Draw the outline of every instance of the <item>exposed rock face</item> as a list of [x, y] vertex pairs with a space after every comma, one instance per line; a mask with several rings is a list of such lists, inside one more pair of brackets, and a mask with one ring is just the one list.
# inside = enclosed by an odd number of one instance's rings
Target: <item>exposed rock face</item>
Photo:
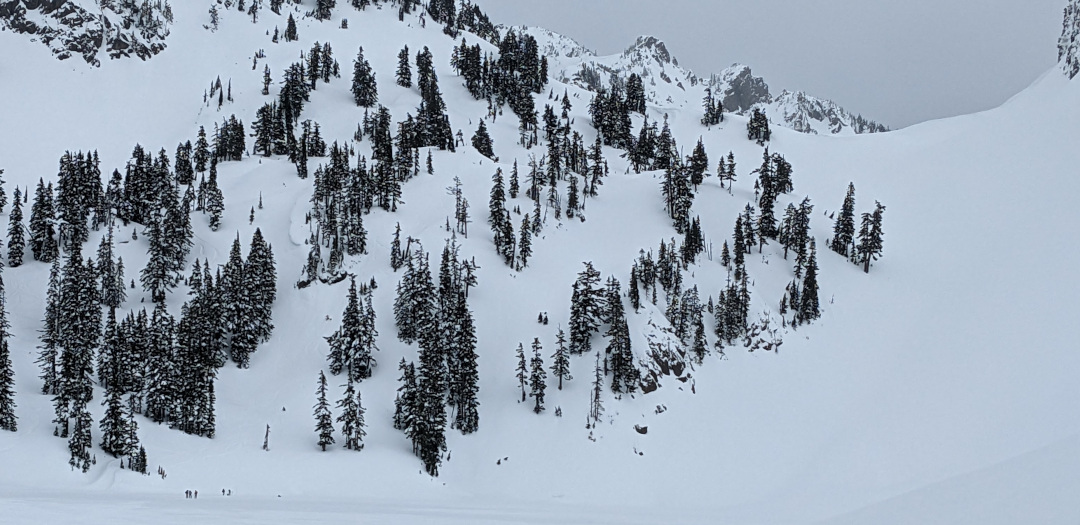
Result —
[[101, 56], [116, 58], [136, 56], [145, 60], [165, 49], [172, 17], [171, 7], [167, 0], [81, 0], [0, 0], [0, 25], [15, 32], [34, 36], [51, 49], [54, 55], [61, 60], [76, 56], [95, 66], [100, 65]]
[[514, 30], [530, 34], [537, 39], [541, 51], [549, 60], [549, 72], [553, 78], [592, 91], [609, 88], [614, 84], [624, 84], [631, 74], [638, 74], [643, 82], [647, 99], [661, 107], [699, 107], [706, 85], [723, 104], [724, 112], [747, 116], [756, 108], [763, 109], [774, 123], [805, 133], [822, 134], [868, 133], [889, 131], [887, 127], [849, 112], [834, 102], [814, 97], [803, 92], [784, 92], [774, 97], [764, 79], [755, 76], [746, 65], [735, 65], [705, 80], [681, 66], [662, 41], [652, 36], [640, 36], [636, 42], [620, 54], [602, 57], [571, 39], [545, 29], [528, 27], [501, 27], [501, 31]]
[[1080, 74], [1080, 0], [1071, 0], [1065, 9], [1062, 35], [1059, 39], [1059, 61], [1066, 75], [1071, 79]]
[[763, 78], [754, 76], [748, 66], [737, 64], [710, 78], [709, 84], [715, 95], [722, 101], [725, 111], [741, 115], [749, 115], [755, 107], [761, 109], [776, 123], [803, 133], [816, 134], [839, 134], [848, 131], [856, 134], [884, 132], [889, 130], [885, 126], [849, 112], [833, 101], [817, 98], [800, 91], [784, 91], [774, 98]]
[[721, 99], [725, 111], [741, 114], [748, 112], [757, 104], [768, 104], [773, 101], [768, 87], [763, 78], [753, 76], [750, 66], [740, 65], [734, 65], [720, 74], [714, 76], [711, 82], [714, 88], [714, 95]]

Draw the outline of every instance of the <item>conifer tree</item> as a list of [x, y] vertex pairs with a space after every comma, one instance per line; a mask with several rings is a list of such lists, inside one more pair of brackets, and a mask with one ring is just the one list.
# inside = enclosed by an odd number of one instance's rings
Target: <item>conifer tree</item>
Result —
[[17, 186], [13, 192], [13, 202], [9, 220], [8, 235], [8, 244], [9, 248], [8, 257], [9, 266], [13, 268], [22, 265], [25, 246], [25, 232], [23, 223], [22, 202], [22, 194]]
[[599, 302], [600, 291], [597, 287], [600, 281], [600, 274], [592, 266], [591, 262], [585, 262], [585, 268], [579, 275], [573, 286], [570, 315], [570, 342], [569, 349], [571, 353], [578, 354], [588, 352], [591, 348], [590, 340], [592, 333], [598, 331], [601, 317], [601, 306]]
[[556, 348], [555, 352], [552, 356], [552, 364], [551, 371], [553, 375], [558, 378], [558, 389], [562, 390], [564, 380], [568, 381], [574, 379], [570, 373], [570, 367], [569, 352], [566, 343], [566, 336], [564, 332], [560, 327], [557, 333], [556, 340]]
[[412, 76], [409, 51], [407, 45], [398, 53], [398, 67], [396, 73], [396, 80], [398, 85], [405, 88], [412, 88]]
[[863, 213], [862, 221], [858, 235], [858, 245], [854, 255], [857, 261], [863, 265], [864, 272], [868, 273], [871, 262], [878, 259], [882, 252], [883, 243], [882, 218], [886, 207], [877, 202], [873, 213]]
[[115, 457], [126, 456], [129, 452], [127, 441], [131, 431], [126, 427], [128, 422], [122, 397], [121, 386], [115, 381], [108, 385], [105, 399], [102, 404], [106, 407], [105, 413], [100, 422], [101, 440], [100, 445], [103, 451]]
[[523, 217], [520, 232], [520, 239], [518, 245], [518, 259], [519, 263], [518, 268], [519, 271], [528, 266], [528, 259], [532, 256], [531, 241], [531, 231], [530, 219], [527, 215]]
[[59, 363], [60, 331], [59, 318], [60, 284], [61, 274], [59, 261], [57, 257], [52, 263], [46, 297], [46, 307], [40, 339], [41, 343], [39, 355], [37, 363], [41, 369], [42, 388], [41, 393], [45, 395], [59, 395]]
[[471, 140], [473, 147], [482, 155], [490, 159], [494, 158], [492, 139], [488, 133], [487, 129], [483, 120], [481, 119], [477, 130]]
[[72, 408], [72, 416], [75, 421], [68, 443], [70, 454], [69, 464], [73, 470], [78, 469], [85, 473], [90, 469], [91, 459], [89, 450], [92, 446], [92, 437], [91, 432], [92, 420], [84, 399], [76, 398]]
[[592, 383], [592, 390], [590, 398], [590, 408], [588, 417], [592, 422], [593, 427], [598, 422], [604, 410], [602, 399], [602, 394], [604, 379], [604, 373], [601, 364], [601, 355], [597, 353], [594, 369], [594, 379]]
[[319, 436], [318, 444], [324, 452], [327, 446], [335, 443], [334, 436], [333, 419], [327, 399], [327, 381], [324, 373], [320, 370], [317, 392], [317, 402], [314, 408], [314, 417], [316, 421], [316, 425], [315, 430]]
[[809, 256], [805, 268], [802, 288], [799, 297], [799, 304], [797, 305], [798, 317], [801, 322], [808, 322], [820, 318], [819, 298], [817, 278], [816, 247], [814, 239], [810, 238]]
[[370, 65], [363, 55], [363, 48], [361, 47], [354, 62], [354, 70], [351, 91], [357, 106], [369, 108], [375, 106], [378, 102], [378, 96], [377, 85], [375, 79], [375, 75]]
[[518, 380], [521, 391], [521, 402], [525, 401], [527, 397], [526, 389], [526, 385], [528, 370], [523, 346], [520, 342], [516, 352], [517, 359], [516, 378]]
[[[10, 325], [6, 316], [6, 296], [2, 278], [0, 278], [0, 430], [17, 431], [17, 418], [15, 414], [16, 402], [15, 404], [14, 375], [8, 341], [10, 337], [9, 329]], [[14, 202], [18, 204], [18, 198]]]
[[847, 194], [843, 202], [841, 210], [836, 220], [833, 231], [834, 235], [832, 239], [829, 243], [829, 247], [835, 252], [844, 256], [849, 256], [849, 250], [854, 253], [855, 227], [855, 219], [854, 215], [855, 203], [855, 189], [853, 183], [849, 183]]
[[197, 139], [192, 157], [194, 164], [194, 170], [200, 173], [204, 173], [207, 169], [207, 163], [210, 156], [209, 145], [204, 126], [200, 126], [197, 137]]
[[51, 262], [58, 257], [58, 245], [55, 237], [56, 233], [54, 226], [56, 219], [53, 198], [53, 192], [51, 182], [47, 187], [43, 179], [39, 179], [34, 201], [31, 211], [30, 224], [30, 239], [31, 249], [35, 259], [44, 262]]
[[341, 424], [341, 429], [344, 439], [344, 445], [346, 449], [359, 451], [363, 449], [363, 439], [366, 435], [364, 419], [364, 409], [362, 405], [359, 392], [355, 391], [351, 378], [347, 383], [342, 399], [338, 401], [337, 407], [342, 411], [336, 420]]
[[348, 295], [348, 303], [343, 313], [341, 327], [332, 335], [325, 338], [330, 347], [328, 358], [331, 373], [336, 375], [346, 371], [350, 383], [371, 377], [374, 361], [371, 356], [373, 348], [374, 335], [370, 333], [374, 325], [374, 318], [368, 324], [364, 319], [367, 315], [374, 316], [373, 312], [361, 312], [362, 308], [357, 293], [355, 278], [352, 278]]
[[541, 355], [542, 347], [539, 338], [535, 338], [532, 345], [533, 355], [530, 361], [530, 396], [534, 398], [535, 402], [533, 411], [538, 414], [545, 409], [544, 401], [546, 386], [546, 372], [543, 366], [543, 361]]

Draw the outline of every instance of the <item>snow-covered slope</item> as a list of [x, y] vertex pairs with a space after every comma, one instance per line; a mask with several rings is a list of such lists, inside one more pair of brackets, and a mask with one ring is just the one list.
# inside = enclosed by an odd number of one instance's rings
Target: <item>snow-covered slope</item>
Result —
[[[646, 395], [606, 397], [607, 414], [598, 429], [585, 429], [592, 355], [574, 358], [574, 379], [561, 391], [549, 389], [548, 411], [539, 417], [517, 401], [513, 348], [538, 336], [550, 353], [557, 325], [566, 325], [571, 285], [584, 260], [626, 283], [632, 258], [675, 234], [664, 212], [658, 173], [633, 174], [616, 150], [605, 151], [613, 173], [586, 209], [587, 222], [549, 220], [529, 268], [515, 273], [498, 260], [480, 211], [462, 251], [481, 265], [480, 284], [469, 296], [479, 329], [481, 429], [470, 437], [448, 430], [449, 455], [438, 479], [422, 473], [405, 437], [390, 426], [399, 358], [414, 359], [416, 348], [396, 341], [391, 308], [397, 279], [387, 260], [394, 225], [436, 251], [447, 235], [442, 226], [455, 205], [445, 190], [457, 174], [475, 210], [483, 210], [496, 164], [470, 149], [433, 153], [435, 174], [408, 182], [399, 212], [366, 215], [370, 254], [345, 262], [361, 279], [376, 277], [380, 366], [361, 386], [369, 426], [364, 451], [317, 450], [311, 414], [316, 376], [326, 366], [324, 337], [336, 330], [345, 300], [345, 285], [292, 288], [307, 254], [309, 181], [299, 180], [287, 159], [253, 157], [219, 166], [227, 210], [221, 231], [211, 232], [197, 213], [195, 257], [222, 264], [237, 232], [245, 242], [259, 226], [274, 247], [279, 275], [274, 337], [254, 354], [250, 370], [223, 369], [217, 385], [218, 436], [206, 440], [140, 420], [152, 468], [165, 467], [168, 478], [135, 476], [97, 452], [98, 463], [86, 475], [68, 469], [66, 441], [52, 436], [52, 399], [41, 395], [35, 358], [49, 268], [36, 262], [4, 270], [16, 378], [19, 432], [0, 432], [0, 507], [5, 523], [152, 521], [156, 523], [678, 523], [949, 522], [966, 518], [957, 506], [969, 501], [986, 523], [1016, 523], [1017, 516], [994, 511], [994, 500], [1023, 480], [1025, 493], [1041, 498], [1024, 520], [1076, 524], [1080, 511], [1061, 491], [1078, 485], [1075, 442], [1080, 436], [1080, 359], [1073, 336], [1080, 280], [1070, 264], [1080, 256], [1071, 231], [1080, 223], [1077, 137], [1080, 118], [1080, 85], [1053, 71], [999, 109], [876, 135], [833, 137], [776, 129], [769, 147], [793, 163], [795, 191], [777, 205], [810, 196], [816, 205], [811, 231], [818, 239], [824, 317], [817, 323], [786, 334], [779, 354], [730, 349]], [[380, 99], [399, 121], [419, 104], [419, 94], [392, 83], [398, 49], [431, 48], [453, 128], [469, 135], [488, 108], [469, 96], [447, 64], [456, 41], [415, 17], [398, 22], [396, 10], [339, 6], [331, 22], [299, 18], [299, 42], [272, 44], [269, 36], [285, 19], [266, 12], [257, 25], [235, 10], [223, 15], [219, 32], [205, 32], [206, 4], [178, 4], [168, 47], [151, 61], [103, 61], [100, 68], [52, 59], [49, 49], [10, 32], [0, 32], [1, 70], [35, 72], [33, 85], [24, 77], [0, 76], [0, 92], [7, 100], [0, 129], [0, 162], [8, 189], [52, 178], [64, 150], [97, 149], [105, 172], [123, 167], [135, 143], [169, 150], [232, 113], [249, 123], [262, 103], [262, 64], [269, 64], [275, 77], [315, 41], [332, 43], [345, 71], [361, 44], [378, 76]], [[701, 136], [711, 156], [734, 151], [740, 176], [732, 195], [708, 178], [693, 207], [714, 247], [730, 237], [735, 217], [754, 196], [752, 175], [762, 149], [745, 138], [745, 118], [731, 114], [723, 125], [703, 129], [696, 95], [683, 105], [652, 98], [649, 121], [667, 116], [681, 144]], [[859, 212], [878, 200], [885, 204], [885, 254], [868, 275], [822, 247], [849, 181], [855, 182]], [[303, 115], [320, 123], [327, 140], [350, 141], [361, 117], [343, 77], [315, 91]], [[757, 312], [775, 310], [792, 270], [775, 245], [747, 259]], [[508, 112], [489, 125], [503, 170], [531, 153], [515, 145], [518, 121]], [[664, 325], [663, 308], [648, 305], [630, 318], [632, 339], [639, 356]], [[591, 95], [571, 77], [549, 89], [569, 92], [577, 131], [594, 138], [585, 109]], [[705, 259], [686, 274], [707, 296], [717, 294], [727, 277], [718, 262]], [[118, 249], [133, 276], [146, 261], [146, 236], [125, 231]], [[217, 77], [232, 80], [234, 104], [205, 106], [202, 92]], [[150, 304], [144, 293], [129, 289], [128, 309]], [[692, 78], [664, 68], [666, 75], [689, 90]], [[654, 68], [657, 94], [672, 94]], [[202, 492], [197, 502], [182, 499], [186, 488]], [[271, 426], [270, 451], [261, 450], [266, 425]], [[551, 325], [536, 324], [537, 312], [548, 312]], [[182, 288], [168, 302], [178, 314]], [[261, 194], [265, 207], [247, 221]], [[642, 68], [657, 56], [637, 55]], [[253, 53], [267, 54], [253, 71]], [[528, 198], [509, 201], [527, 210]]]
[[656, 106], [678, 108], [689, 111], [700, 108], [707, 86], [717, 99], [723, 103], [724, 111], [748, 117], [755, 108], [764, 110], [774, 123], [803, 133], [842, 135], [883, 132], [889, 130], [885, 126], [851, 113], [832, 101], [815, 97], [800, 91], [784, 91], [774, 97], [764, 79], [754, 76], [747, 65], [736, 64], [704, 80], [681, 66], [662, 41], [652, 36], [643, 36], [621, 54], [602, 57], [585, 48], [572, 39], [546, 29], [534, 27], [506, 27], [536, 37], [543, 53], [549, 58], [552, 77], [562, 82], [593, 91], [617, 82], [623, 85], [632, 73], [642, 77], [648, 100]]

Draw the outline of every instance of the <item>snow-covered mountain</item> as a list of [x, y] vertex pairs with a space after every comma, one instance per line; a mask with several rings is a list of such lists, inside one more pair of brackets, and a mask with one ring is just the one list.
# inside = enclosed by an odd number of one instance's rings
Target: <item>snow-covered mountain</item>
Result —
[[833, 101], [818, 98], [800, 91], [783, 91], [778, 95], [773, 95], [764, 79], [753, 75], [749, 66], [736, 64], [705, 79], [682, 67], [663, 42], [653, 36], [643, 36], [621, 54], [601, 57], [570, 38], [542, 28], [521, 26], [509, 28], [536, 37], [544, 55], [548, 57], [553, 77], [562, 82], [593, 91], [617, 82], [623, 85], [631, 74], [637, 74], [643, 79], [647, 99], [656, 106], [685, 109], [700, 108], [707, 86], [722, 103], [726, 112], [748, 117], [755, 109], [763, 109], [774, 123], [803, 133], [842, 135], [883, 132], [889, 130], [886, 126], [849, 112]]
[[[177, 4], [166, 47], [150, 60], [56, 61], [52, 49], [12, 31], [0, 31], [0, 71], [33, 71], [27, 75], [0, 75], [0, 159], [5, 192], [33, 193], [38, 181], [53, 182], [65, 151], [97, 151], [103, 175], [127, 172], [134, 145], [165, 154], [235, 115], [249, 133], [263, 105], [277, 101], [285, 70], [316, 45], [331, 44], [343, 78], [319, 79], [300, 116], [319, 124], [324, 140], [347, 146], [350, 167], [373, 155], [371, 137], [355, 140], [365, 114], [350, 91], [351, 62], [361, 47], [377, 77], [378, 97], [396, 124], [418, 114], [421, 91], [395, 83], [399, 51], [430, 49], [451, 128], [468, 140], [484, 121], [497, 161], [464, 144], [451, 151], [430, 147], [432, 174], [411, 175], [393, 212], [376, 207], [363, 217], [367, 253], [344, 257], [340, 267], [363, 283], [375, 280], [377, 367], [358, 387], [367, 411], [363, 451], [318, 447], [312, 409], [319, 372], [327, 373], [335, 399], [346, 381], [329, 373], [326, 338], [340, 328], [349, 281], [296, 287], [312, 252], [314, 176], [302, 180], [289, 156], [250, 153], [216, 165], [225, 208], [216, 231], [205, 212], [192, 212], [193, 246], [188, 260], [223, 266], [237, 236], [245, 247], [258, 228], [272, 246], [278, 274], [273, 336], [253, 353], [248, 370], [226, 364], [214, 381], [215, 437], [199, 437], [137, 415], [139, 437], [150, 457], [150, 477], [132, 473], [99, 446], [105, 389], [95, 383], [90, 404], [95, 463], [84, 473], [69, 467], [68, 441], [55, 435], [53, 396], [41, 394], [39, 358], [50, 268], [28, 254], [22, 266], [2, 268], [18, 431], [0, 430], [0, 515], [4, 524], [152, 522], [164, 525], [198, 523], [619, 523], [885, 523], [1076, 524], [1080, 518], [1074, 495], [1080, 492], [1080, 353], [1075, 352], [1076, 274], [1079, 178], [1080, 84], [1055, 69], [997, 109], [880, 134], [806, 134], [778, 125], [767, 145], [793, 165], [793, 192], [777, 197], [777, 211], [810, 199], [809, 231], [817, 242], [822, 317], [810, 325], [788, 326], [780, 304], [794, 276], [794, 261], [775, 240], [745, 255], [753, 321], [768, 322], [784, 345], [766, 351], [767, 331], [694, 361], [669, 318], [670, 297], [662, 290], [625, 314], [635, 359], [652, 391], [616, 395], [602, 374], [604, 413], [594, 425], [589, 416], [596, 362], [613, 336], [595, 334], [592, 351], [569, 361], [573, 377], [559, 390], [549, 376], [545, 412], [533, 413], [533, 398], [522, 404], [515, 348], [539, 340], [546, 364], [569, 320], [573, 283], [587, 260], [606, 278], [616, 277], [627, 305], [632, 262], [661, 241], [678, 238], [662, 196], [663, 171], [635, 172], [621, 150], [601, 148], [610, 173], [574, 219], [547, 210], [527, 268], [507, 267], [486, 222], [494, 171], [525, 173], [547, 148], [520, 146], [519, 118], [473, 98], [449, 64], [460, 40], [497, 53], [491, 42], [468, 33], [448, 37], [441, 25], [387, 1], [360, 11], [341, 0], [326, 22], [306, 16], [315, 2], [285, 3], [281, 14], [223, 9], [218, 31], [208, 31], [210, 0]], [[757, 218], [756, 175], [765, 148], [746, 137], [748, 119], [734, 111], [718, 126], [702, 126], [700, 100], [706, 86], [730, 87], [731, 108], [800, 100], [798, 95], [776, 96], [744, 67], [705, 81], [680, 68], [661, 43], [645, 38], [623, 55], [597, 58], [568, 39], [530, 29], [550, 62], [550, 81], [535, 99], [538, 113], [566, 91], [572, 128], [589, 145], [596, 139], [587, 110], [593, 88], [629, 71], [645, 77], [649, 123], [667, 116], [672, 135], [685, 146], [700, 138], [711, 162], [691, 208], [711, 249], [679, 273], [684, 290], [696, 285], [705, 303], [730, 282], [719, 252], [748, 204]], [[395, 228], [432, 252], [433, 271], [455, 215], [454, 177], [470, 207], [469, 235], [456, 235], [462, 259], [476, 262], [477, 281], [466, 301], [475, 318], [479, 375], [480, 429], [468, 436], [449, 428], [440, 476], [425, 474], [405, 435], [393, 426], [400, 360], [417, 360], [419, 345], [398, 340], [393, 307], [403, 272], [390, 266]], [[856, 187], [856, 212], [870, 212], [876, 200], [886, 205], [884, 253], [868, 273], [825, 247], [850, 182]], [[149, 262], [150, 231], [140, 223], [117, 227], [115, 249], [132, 281]], [[134, 285], [117, 315], [153, 308], [151, 294]], [[737, 162], [734, 186], [722, 188], [713, 166], [730, 151]], [[182, 282], [166, 297], [166, 309], [179, 319], [192, 287]], [[524, 191], [505, 205], [516, 226], [534, 207]], [[92, 230], [81, 253], [92, 257], [105, 230]], [[299, 39], [273, 41], [293, 15]], [[331, 159], [312, 156], [305, 165], [313, 174]], [[713, 316], [705, 315], [708, 344], [716, 343]], [[6, 203], [0, 231], [9, 231], [11, 202]], [[208, 94], [219, 78], [230, 96]], [[562, 179], [553, 200], [571, 190]], [[264, 67], [272, 80], [264, 96]], [[645, 118], [632, 115], [635, 133]]]
[[173, 20], [172, 10], [168, 0], [109, 0], [1, 0], [0, 5], [0, 27], [19, 33], [30, 35], [48, 47], [58, 59], [80, 57], [90, 64], [99, 65], [103, 58], [138, 57], [145, 60], [165, 49], [170, 26]]

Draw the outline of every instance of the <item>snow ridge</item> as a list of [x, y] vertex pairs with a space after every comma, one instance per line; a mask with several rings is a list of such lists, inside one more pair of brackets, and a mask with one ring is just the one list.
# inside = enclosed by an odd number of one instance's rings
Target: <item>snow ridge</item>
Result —
[[592, 91], [624, 84], [632, 73], [642, 78], [646, 91], [646, 99], [659, 106], [699, 109], [707, 86], [721, 100], [726, 112], [748, 117], [755, 108], [765, 110], [777, 124], [803, 133], [839, 135], [884, 132], [889, 130], [886, 126], [850, 112], [835, 102], [813, 96], [801, 91], [785, 91], [774, 97], [764, 79], [753, 75], [749, 66], [737, 64], [704, 79], [680, 65], [662, 41], [653, 36], [641, 36], [621, 54], [601, 57], [572, 39], [543, 28], [517, 26], [501, 27], [501, 31], [513, 30], [531, 35], [537, 40], [541, 51], [548, 57], [550, 74], [554, 80]]

